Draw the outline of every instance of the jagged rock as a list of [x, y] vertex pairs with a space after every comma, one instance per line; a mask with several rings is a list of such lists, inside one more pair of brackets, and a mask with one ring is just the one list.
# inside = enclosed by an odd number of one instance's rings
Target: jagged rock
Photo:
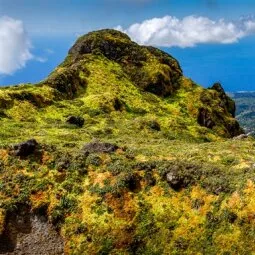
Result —
[[203, 108], [200, 108], [199, 111], [198, 118], [198, 122], [200, 125], [211, 129], [212, 128], [215, 126], [215, 123], [212, 118], [210, 113], [207, 109]]
[[226, 122], [225, 126], [231, 138], [232, 137], [239, 136], [239, 135], [244, 134], [244, 130], [241, 128], [239, 122], [235, 119], [233, 119]]
[[219, 96], [221, 100], [221, 107], [225, 108], [232, 116], [233, 117], [235, 117], [235, 114], [236, 108], [234, 100], [233, 100], [229, 97], [228, 97], [223, 88], [221, 84], [219, 83], [215, 83], [211, 88], [211, 89], [216, 90], [219, 94]]
[[88, 153], [101, 153], [99, 152], [110, 153], [114, 152], [119, 148], [118, 146], [114, 144], [101, 142], [100, 142], [97, 141], [86, 144], [83, 148], [83, 152]]
[[75, 125], [79, 127], [82, 127], [83, 126], [85, 121], [83, 117], [77, 116], [69, 116], [66, 121], [67, 123]]
[[211, 129], [215, 127], [222, 127], [223, 131], [225, 137], [233, 137], [244, 133], [238, 122], [234, 117], [236, 108], [235, 103], [232, 99], [228, 97], [220, 83], [215, 83], [212, 87], [208, 89], [203, 91], [200, 96], [200, 100], [205, 106], [200, 108], [198, 112], [198, 116], [197, 120], [200, 125]]
[[15, 151], [14, 150], [14, 155], [24, 157], [29, 156], [29, 155], [34, 153], [38, 144], [36, 140], [34, 139], [32, 139], [25, 142], [23, 142], [19, 144], [14, 145], [13, 148]]

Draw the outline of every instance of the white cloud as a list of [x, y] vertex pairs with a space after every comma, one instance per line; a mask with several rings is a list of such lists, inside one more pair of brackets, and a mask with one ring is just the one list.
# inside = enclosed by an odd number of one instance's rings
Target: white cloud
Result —
[[165, 17], [146, 20], [141, 23], [136, 23], [125, 29], [120, 26], [115, 28], [126, 33], [134, 40], [139, 43], [145, 45], [150, 45], [170, 47], [176, 46], [184, 48], [196, 46], [197, 44], [208, 43], [228, 44], [237, 42], [244, 37], [255, 33], [255, 20], [251, 17], [239, 19], [238, 21], [233, 22], [228, 22], [223, 19], [217, 20], [212, 20], [206, 17], [196, 16], [188, 16], [181, 19], [171, 16], [165, 16]]
[[6, 16], [0, 18], [0, 74], [12, 74], [17, 70], [21, 68], [25, 67], [27, 61], [34, 58], [30, 51], [31, 47], [32, 47], [29, 39], [25, 31], [24, 26], [22, 21], [11, 18]]
[[44, 50], [47, 54], [52, 55], [50, 54], [54, 54], [54, 50], [53, 50], [49, 48], [48, 48]]
[[41, 63], [44, 63], [48, 61], [48, 58], [44, 57], [34, 57], [35, 60]]

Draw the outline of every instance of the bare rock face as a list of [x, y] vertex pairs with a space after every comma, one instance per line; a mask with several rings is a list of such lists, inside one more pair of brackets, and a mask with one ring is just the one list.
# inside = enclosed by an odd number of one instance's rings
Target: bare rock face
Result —
[[215, 126], [215, 122], [213, 120], [211, 115], [207, 109], [201, 108], [199, 109], [198, 122], [201, 126], [203, 126], [211, 129], [212, 128]]
[[56, 232], [54, 228], [49, 224], [44, 216], [39, 216], [30, 214], [28, 210], [24, 209], [18, 213], [12, 213], [7, 216], [6, 223], [4, 231], [0, 237], [0, 254], [17, 255], [60, 255], [64, 254], [64, 242], [60, 235]]

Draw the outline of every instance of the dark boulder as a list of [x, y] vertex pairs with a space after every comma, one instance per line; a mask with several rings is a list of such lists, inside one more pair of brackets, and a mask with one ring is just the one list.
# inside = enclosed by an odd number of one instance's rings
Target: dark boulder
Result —
[[158, 131], [162, 130], [161, 129], [160, 125], [157, 121], [153, 120], [153, 121], [148, 122], [148, 127], [153, 130]]
[[171, 188], [177, 191], [183, 188], [185, 188], [195, 183], [199, 180], [200, 180], [202, 172], [201, 171], [201, 166], [199, 165], [188, 162], [182, 162], [184, 161], [179, 162], [178, 161], [174, 162], [166, 162], [161, 166], [159, 168], [160, 173], [163, 179], [166, 180]]
[[102, 152], [107, 153], [112, 153], [116, 151], [119, 147], [118, 146], [114, 144], [101, 142], [95, 141], [96, 142], [91, 142], [87, 144], [83, 147], [83, 152], [86, 153], [98, 153]]
[[83, 126], [85, 121], [83, 117], [77, 116], [69, 116], [66, 121], [66, 122], [70, 124], [75, 125], [78, 127], [82, 127]]
[[166, 177], [167, 181], [171, 187], [175, 190], [178, 190], [182, 188], [184, 183], [183, 182], [183, 178], [179, 175], [178, 174], [173, 172], [170, 172], [166, 174]]
[[25, 142], [20, 143], [13, 146], [15, 156], [26, 157], [34, 153], [38, 145], [37, 141], [34, 139], [32, 139]]

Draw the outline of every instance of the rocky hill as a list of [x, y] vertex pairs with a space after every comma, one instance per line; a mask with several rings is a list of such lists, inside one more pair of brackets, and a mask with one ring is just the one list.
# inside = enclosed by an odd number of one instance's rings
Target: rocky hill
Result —
[[181, 68], [176, 59], [156, 48], [141, 46], [131, 41], [127, 35], [114, 30], [101, 30], [82, 36], [70, 50], [65, 60], [43, 81], [38, 84], [24, 84], [0, 89], [0, 254], [40, 254], [43, 250], [50, 254], [237, 254], [251, 254], [255, 251], [254, 218], [254, 201], [255, 187], [254, 183], [255, 149], [252, 137], [245, 140], [230, 139], [243, 133], [235, 117], [235, 102], [228, 97], [219, 83], [214, 84], [210, 89], [204, 89], [183, 75]]
[[251, 132], [255, 134], [255, 92], [238, 92], [234, 93], [230, 93], [232, 94], [230, 95], [236, 102], [237, 107], [236, 116], [242, 126], [246, 132]]

